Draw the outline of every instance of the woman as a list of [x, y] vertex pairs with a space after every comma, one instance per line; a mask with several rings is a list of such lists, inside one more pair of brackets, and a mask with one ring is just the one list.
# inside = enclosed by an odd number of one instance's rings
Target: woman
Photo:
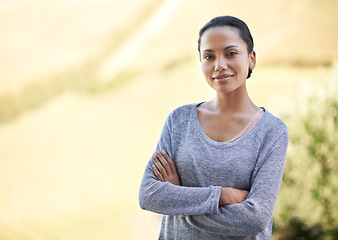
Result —
[[182, 106], [174, 110], [168, 117], [164, 125], [157, 149], [146, 167], [139, 191], [139, 202], [142, 209], [163, 214], [159, 239], [237, 239], [270, 239], [272, 228], [272, 216], [282, 178], [288, 140], [288, 130], [283, 121], [271, 114], [267, 109], [258, 107], [249, 99], [246, 83], [256, 65], [256, 54], [253, 48], [253, 41], [250, 31], [244, 22], [232, 16], [223, 16], [212, 19], [200, 30], [198, 44], [201, 66], [207, 83], [215, 90], [216, 96], [210, 101]]

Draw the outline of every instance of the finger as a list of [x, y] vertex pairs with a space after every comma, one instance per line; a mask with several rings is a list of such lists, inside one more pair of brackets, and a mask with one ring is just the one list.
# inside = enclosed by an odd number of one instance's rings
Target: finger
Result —
[[167, 175], [166, 169], [164, 167], [156, 156], [152, 156], [152, 159], [157, 169], [161, 174], [164, 179]]
[[155, 175], [159, 181], [165, 182], [164, 181], [163, 177], [157, 168], [155, 164], [153, 164], [152, 167], [154, 171]]
[[157, 151], [155, 152], [156, 156], [164, 168], [166, 172], [166, 176], [167, 175], [171, 173], [171, 169], [169, 164], [165, 157], [158, 151]]
[[166, 152], [162, 152], [162, 154], [169, 164], [170, 168], [172, 173], [177, 174], [177, 172], [176, 167], [174, 163], [167, 153]]

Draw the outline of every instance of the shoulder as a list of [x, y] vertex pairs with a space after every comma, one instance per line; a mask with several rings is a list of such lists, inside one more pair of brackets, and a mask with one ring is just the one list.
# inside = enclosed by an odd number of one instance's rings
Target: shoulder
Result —
[[199, 104], [195, 103], [189, 103], [191, 104], [186, 104], [178, 107], [172, 111], [169, 115], [169, 117], [170, 119], [175, 121], [180, 120], [184, 120], [190, 118], [192, 114], [196, 111], [196, 106]]
[[172, 111], [169, 115], [166, 120], [166, 124], [171, 128], [184, 128], [187, 124], [191, 124], [192, 123], [194, 118], [194, 114], [196, 110], [197, 103], [193, 103], [189, 104], [186, 104], [178, 107]]
[[276, 116], [271, 113], [266, 109], [264, 108], [265, 113], [266, 117], [266, 119], [265, 124], [268, 125], [273, 128], [278, 127], [280, 129], [284, 131], [287, 131], [287, 127], [283, 120], [280, 118]]
[[259, 127], [259, 131], [256, 133], [260, 136], [261, 140], [265, 140], [270, 139], [270, 140], [277, 139], [281, 137], [288, 139], [288, 128], [287, 126], [281, 118], [277, 117], [264, 108], [265, 113], [264, 113], [263, 117], [260, 122]]

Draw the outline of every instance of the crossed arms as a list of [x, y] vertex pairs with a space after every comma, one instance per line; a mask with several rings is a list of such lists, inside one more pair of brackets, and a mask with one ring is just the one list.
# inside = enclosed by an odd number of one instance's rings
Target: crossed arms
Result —
[[[180, 178], [177, 172], [175, 164], [166, 152], [162, 152], [156, 151], [152, 157], [153, 163], [152, 167], [156, 176], [159, 181], [164, 182], [169, 182], [177, 186], [181, 186]], [[233, 188], [227, 187], [222, 187], [219, 201], [219, 205], [227, 205], [239, 203], [245, 200], [248, 196], [249, 192], [245, 190], [241, 190]]]

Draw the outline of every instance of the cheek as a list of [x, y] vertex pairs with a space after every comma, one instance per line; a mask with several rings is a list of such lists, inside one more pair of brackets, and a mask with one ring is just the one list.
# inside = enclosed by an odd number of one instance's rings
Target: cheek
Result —
[[250, 63], [249, 63], [248, 59], [244, 58], [238, 58], [237, 61], [236, 60], [233, 64], [234, 68], [238, 69], [238, 70], [242, 69], [242, 70], [246, 69], [244, 70], [248, 70], [249, 68]]
[[212, 66], [211, 68], [210, 64], [208, 64], [204, 62], [204, 64], [202, 61], [201, 66], [201, 68], [204, 75], [207, 76], [211, 74], [212, 72]]

